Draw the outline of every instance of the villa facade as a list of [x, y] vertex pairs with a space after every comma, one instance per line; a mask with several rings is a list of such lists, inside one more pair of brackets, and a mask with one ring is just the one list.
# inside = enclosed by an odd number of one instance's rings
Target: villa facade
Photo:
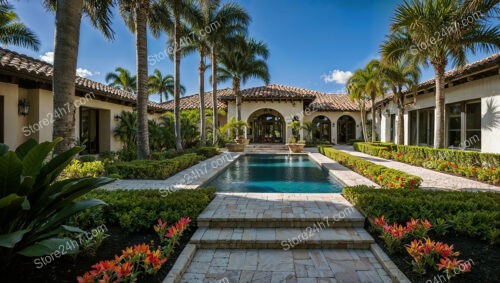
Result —
[[[29, 138], [34, 138], [40, 142], [52, 140], [52, 123], [55, 115], [75, 115], [75, 138], [86, 146], [87, 153], [96, 153], [119, 150], [124, 146], [112, 133], [117, 124], [115, 117], [123, 111], [134, 111], [136, 104], [136, 95], [81, 77], [76, 77], [76, 101], [66, 109], [53, 109], [52, 82], [52, 65], [42, 61], [5, 49], [0, 48], [0, 141], [14, 148]], [[286, 143], [292, 131], [287, 124], [297, 120], [303, 125], [307, 120], [316, 126], [312, 133], [301, 130], [301, 139], [310, 139], [312, 134], [318, 141], [342, 144], [362, 137], [360, 112], [357, 104], [351, 101], [347, 94], [327, 94], [316, 91], [276, 84], [242, 89], [242, 119], [250, 125], [244, 134], [254, 143]], [[497, 142], [500, 138], [500, 88], [500, 53], [468, 65], [464, 69], [447, 72], [446, 101], [447, 105], [446, 126], [446, 138], [449, 145], [458, 146], [466, 140], [476, 135], [481, 140], [468, 147], [487, 152], [500, 152], [500, 147]], [[434, 103], [433, 80], [420, 83], [417, 101], [405, 110], [405, 144], [431, 145], [433, 140], [433, 111]], [[381, 141], [394, 141], [396, 134], [396, 109], [389, 94], [385, 99], [379, 100], [374, 107], [377, 112], [377, 133]], [[219, 127], [236, 115], [235, 95], [230, 88], [218, 90], [217, 108], [224, 111], [219, 114]], [[173, 100], [162, 104], [150, 102], [148, 107], [149, 119], [158, 119], [162, 113], [173, 110]], [[181, 98], [180, 110], [199, 109], [200, 96], [197, 94]], [[212, 92], [205, 92], [204, 97], [206, 109], [212, 109]], [[407, 94], [408, 104], [412, 101], [411, 94]]]

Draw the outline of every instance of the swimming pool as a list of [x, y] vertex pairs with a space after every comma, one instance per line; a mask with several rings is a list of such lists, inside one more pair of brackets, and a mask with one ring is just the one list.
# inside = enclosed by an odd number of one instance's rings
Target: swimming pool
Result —
[[304, 155], [243, 155], [227, 168], [212, 180], [205, 185], [205, 187], [215, 187], [220, 192], [256, 192], [279, 193], [339, 193], [344, 185], [337, 179], [324, 172], [316, 162], [309, 160], [308, 156]]

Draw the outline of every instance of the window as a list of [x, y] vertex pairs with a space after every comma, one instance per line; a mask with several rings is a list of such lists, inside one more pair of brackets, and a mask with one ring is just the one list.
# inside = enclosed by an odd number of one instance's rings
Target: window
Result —
[[409, 114], [410, 129], [409, 144], [412, 145], [417, 145], [417, 112], [416, 110], [414, 111], [410, 111]]
[[434, 110], [432, 109], [428, 109], [424, 110], [419, 110], [419, 145], [421, 145], [432, 146], [434, 142]]
[[331, 127], [331, 123], [329, 118], [325, 116], [319, 116], [313, 119], [314, 130], [313, 134], [315, 139], [318, 141], [326, 141], [330, 142]]
[[448, 106], [448, 147], [457, 147], [460, 145], [461, 141], [461, 104], [454, 104]]
[[99, 110], [84, 107], [80, 107], [80, 144], [85, 145], [85, 150], [81, 153], [86, 154], [95, 154], [99, 153]]
[[465, 130], [467, 143], [463, 146], [469, 146], [468, 149], [475, 149], [480, 150], [481, 148], [481, 104], [479, 101], [478, 102], [466, 104], [466, 128]]

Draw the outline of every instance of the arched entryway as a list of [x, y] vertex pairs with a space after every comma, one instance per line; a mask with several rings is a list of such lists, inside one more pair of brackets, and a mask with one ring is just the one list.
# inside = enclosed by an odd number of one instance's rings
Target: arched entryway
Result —
[[251, 142], [258, 143], [285, 143], [285, 125], [283, 116], [279, 112], [275, 110], [266, 108], [258, 110], [251, 114], [248, 119], [248, 123], [250, 127], [247, 131], [247, 138], [249, 138]]
[[316, 141], [320, 141], [331, 142], [331, 122], [329, 118], [325, 116], [321, 115], [314, 118], [312, 123], [314, 124], [313, 136]]
[[340, 144], [346, 143], [350, 141], [355, 139], [356, 124], [354, 119], [351, 116], [345, 115], [339, 118], [337, 122], [337, 143]]

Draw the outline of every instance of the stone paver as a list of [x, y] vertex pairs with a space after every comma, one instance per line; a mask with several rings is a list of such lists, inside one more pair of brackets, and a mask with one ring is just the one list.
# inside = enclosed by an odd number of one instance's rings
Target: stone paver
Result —
[[222, 249], [198, 249], [190, 265], [182, 277], [181, 282], [261, 282], [374, 282], [392, 282], [389, 276], [370, 250], [322, 249], [308, 249], [280, 250], [258, 249], [249, 250], [237, 249], [226, 250]]
[[421, 189], [428, 189], [453, 190], [468, 191], [491, 191], [500, 192], [500, 187], [483, 183], [465, 178], [451, 175], [420, 167], [381, 158], [362, 153], [354, 150], [352, 146], [335, 146], [335, 148], [356, 156], [358, 156], [377, 164], [385, 166], [389, 168], [400, 170], [422, 178]]
[[168, 189], [173, 191], [180, 189], [195, 189], [215, 176], [219, 172], [223, 170], [239, 157], [240, 153], [232, 153], [226, 152], [205, 160], [170, 177], [164, 180], [129, 180], [121, 179], [109, 184], [103, 186], [102, 188], [111, 189]]

